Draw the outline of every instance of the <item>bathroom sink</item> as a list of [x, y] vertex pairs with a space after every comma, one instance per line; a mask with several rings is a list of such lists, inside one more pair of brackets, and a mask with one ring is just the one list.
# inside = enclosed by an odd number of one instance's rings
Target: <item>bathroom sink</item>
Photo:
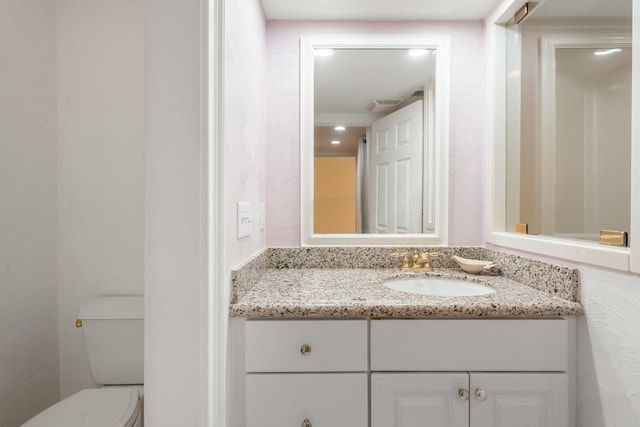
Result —
[[461, 280], [441, 278], [421, 278], [399, 279], [385, 282], [383, 286], [398, 291], [415, 294], [425, 295], [454, 297], [455, 296], [473, 296], [488, 295], [496, 292], [494, 289], [472, 282]]

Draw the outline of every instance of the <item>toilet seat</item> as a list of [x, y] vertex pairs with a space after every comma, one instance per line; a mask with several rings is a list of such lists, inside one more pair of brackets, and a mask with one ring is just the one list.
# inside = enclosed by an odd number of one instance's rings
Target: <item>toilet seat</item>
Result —
[[85, 389], [53, 405], [25, 423], [22, 427], [132, 427], [140, 425], [138, 421], [141, 413], [141, 401], [139, 392], [136, 388], [116, 387], [104, 387], [96, 389]]

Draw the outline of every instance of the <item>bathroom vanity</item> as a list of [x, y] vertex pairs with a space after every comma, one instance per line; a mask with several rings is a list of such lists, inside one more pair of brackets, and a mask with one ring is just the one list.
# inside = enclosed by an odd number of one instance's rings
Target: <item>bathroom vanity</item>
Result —
[[404, 293], [384, 287], [385, 281], [415, 275], [392, 268], [298, 268], [272, 268], [284, 258], [271, 254], [265, 270], [258, 274], [253, 285], [239, 294], [231, 305], [232, 417], [232, 425], [261, 426], [403, 426], [428, 425], [489, 427], [521, 425], [523, 419], [534, 426], [575, 426], [575, 316], [582, 315], [582, 306], [566, 294], [577, 296], [577, 284], [571, 271], [553, 266], [546, 277], [540, 277], [539, 264], [527, 269], [521, 263], [517, 268], [541, 279], [544, 287], [553, 282], [551, 294], [504, 276], [473, 276], [462, 273], [443, 260], [441, 268], [420, 277], [444, 277], [472, 281], [496, 289], [494, 294], [468, 297], [440, 297]]

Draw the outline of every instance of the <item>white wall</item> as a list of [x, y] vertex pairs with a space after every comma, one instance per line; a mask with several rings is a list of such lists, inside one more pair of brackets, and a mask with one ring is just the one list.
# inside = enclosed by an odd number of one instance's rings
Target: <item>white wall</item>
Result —
[[586, 314], [578, 320], [578, 371], [578, 426], [584, 427], [640, 426], [640, 309], [640, 277], [611, 271], [580, 266], [582, 301]]
[[143, 178], [144, 130], [144, 0], [101, 1], [57, 0], [57, 63], [59, 159], [59, 311], [61, 396], [66, 396], [82, 388], [94, 385], [88, 366], [81, 330], [75, 328], [74, 323], [80, 304], [92, 296], [122, 294], [142, 294], [144, 289], [143, 261], [144, 249], [144, 182]]
[[392, 34], [451, 35], [451, 44], [449, 190], [449, 243], [457, 245], [478, 245], [482, 244], [483, 206], [483, 166], [482, 162], [483, 130], [483, 116], [479, 113], [484, 106], [485, 93], [484, 86], [485, 61], [484, 54], [484, 28], [482, 22], [426, 22], [268, 21], [267, 26], [267, 141], [266, 161], [267, 193], [267, 246], [300, 246], [300, 141], [299, 118], [299, 37], [304, 34]]
[[0, 427], [15, 427], [57, 400], [59, 393], [57, 309], [57, 235], [56, 231], [57, 181], [55, 20], [55, 3], [48, 0], [1, 0], [0, 5], [0, 278]]
[[[259, 0], [246, 1], [227, 1], [225, 8], [225, 118], [224, 126], [225, 137], [225, 165], [229, 165], [225, 170], [225, 215], [226, 243], [225, 248], [226, 266], [230, 269], [265, 247], [265, 230], [259, 230], [259, 202], [265, 202], [265, 186], [266, 116], [266, 23]], [[252, 203], [251, 211], [253, 219], [250, 236], [237, 240], [237, 224], [236, 205], [239, 201]], [[276, 199], [270, 203], [280, 203]]]
[[[211, 135], [220, 131], [215, 127], [222, 119], [208, 106], [208, 53], [218, 54], [217, 43], [208, 50], [208, 26], [219, 38], [217, 17], [208, 21], [207, 8], [212, 7], [220, 13], [218, 0], [156, 0], [147, 3], [146, 19], [145, 84], [146, 135], [145, 152], [146, 227], [145, 287], [145, 424], [153, 427], [196, 426], [223, 426], [224, 404], [218, 379], [224, 380], [224, 349], [226, 345], [226, 331], [220, 331], [228, 318], [227, 305], [220, 296], [222, 269], [221, 221], [214, 212], [222, 206], [219, 170], [221, 164], [220, 139]], [[217, 105], [219, 101], [212, 100], [210, 104]], [[210, 215], [216, 218], [209, 222]]]

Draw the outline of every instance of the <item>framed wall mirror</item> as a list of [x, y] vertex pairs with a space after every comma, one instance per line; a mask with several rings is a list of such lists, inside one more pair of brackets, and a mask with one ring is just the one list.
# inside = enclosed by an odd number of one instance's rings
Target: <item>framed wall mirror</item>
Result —
[[449, 63], [448, 37], [376, 36], [311, 36], [301, 38], [301, 227], [302, 245], [345, 245], [446, 244]]
[[[627, 243], [612, 247], [601, 237], [602, 231], [626, 232], [630, 238], [632, 223], [632, 71], [632, 0], [600, 0], [585, 2], [574, 0], [547, 0], [539, 4], [516, 2], [499, 20], [503, 23], [493, 29], [496, 43], [496, 67], [505, 67], [496, 71], [496, 99], [504, 98], [504, 119], [496, 115], [496, 126], [504, 126], [504, 136], [498, 127], [494, 139], [493, 232], [489, 234], [488, 241], [496, 244], [622, 270], [629, 270], [630, 250]], [[525, 15], [513, 12], [526, 5], [529, 11]], [[502, 108], [499, 100], [496, 112]]]

